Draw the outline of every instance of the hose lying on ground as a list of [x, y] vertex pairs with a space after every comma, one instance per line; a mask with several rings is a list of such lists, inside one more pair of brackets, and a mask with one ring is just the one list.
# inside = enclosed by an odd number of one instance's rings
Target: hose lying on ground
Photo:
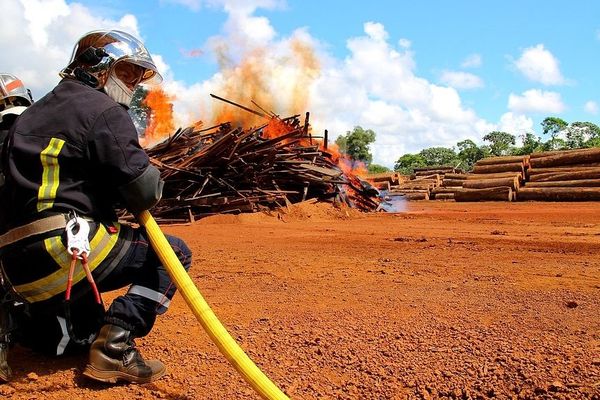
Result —
[[258, 368], [235, 341], [218, 319], [196, 287], [179, 260], [151, 214], [147, 211], [142, 211], [137, 218], [140, 224], [145, 227], [149, 239], [152, 246], [188, 305], [206, 332], [222, 353], [233, 365], [236, 369], [253, 388], [258, 393], [265, 399], [289, 399], [286, 395]]

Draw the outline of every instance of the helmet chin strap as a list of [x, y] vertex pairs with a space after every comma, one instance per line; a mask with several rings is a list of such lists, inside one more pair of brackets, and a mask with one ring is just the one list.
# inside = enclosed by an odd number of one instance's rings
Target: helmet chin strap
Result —
[[129, 89], [119, 78], [118, 79], [112, 71], [108, 77], [106, 82], [104, 86], [104, 90], [107, 95], [115, 101], [120, 104], [126, 107], [129, 107], [133, 96], [133, 90]]

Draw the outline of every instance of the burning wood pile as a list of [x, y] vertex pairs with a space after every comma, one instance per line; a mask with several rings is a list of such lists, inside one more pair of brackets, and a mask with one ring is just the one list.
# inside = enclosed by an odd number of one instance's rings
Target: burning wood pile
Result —
[[229, 213], [252, 212], [277, 208], [310, 199], [342, 204], [365, 211], [375, 210], [378, 206], [377, 190], [350, 172], [344, 172], [338, 164], [335, 154], [327, 150], [325, 142], [319, 142], [308, 134], [308, 112], [305, 122], [301, 124], [298, 115], [283, 119], [273, 116], [268, 123], [256, 128], [246, 130], [232, 127], [231, 122], [205, 129], [191, 127], [177, 130], [172, 136], [146, 150], [153, 164], [157, 166], [165, 183], [162, 200], [151, 210], [156, 219], [162, 222], [186, 222], [217, 213]]

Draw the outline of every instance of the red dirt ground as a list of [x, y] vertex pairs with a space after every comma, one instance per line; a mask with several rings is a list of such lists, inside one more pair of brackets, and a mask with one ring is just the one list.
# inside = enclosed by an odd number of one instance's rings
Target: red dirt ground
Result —
[[[509, 398], [600, 399], [600, 203], [493, 203], [415, 202], [407, 204], [405, 212], [394, 214], [358, 214], [352, 210], [336, 210], [321, 204], [295, 206], [285, 213], [209, 217], [189, 226], [166, 226], [163, 231], [183, 237], [195, 253], [191, 276], [221, 321], [259, 367], [293, 399]], [[158, 357], [169, 365], [167, 376], [152, 384], [111, 386], [89, 382], [81, 376], [86, 357], [44, 358], [18, 347], [10, 353], [16, 379], [0, 387], [0, 396], [15, 399], [250, 399], [259, 398], [216, 348], [188, 310], [181, 296], [177, 294], [168, 313], [160, 317], [150, 336], [137, 341], [146, 358]]]

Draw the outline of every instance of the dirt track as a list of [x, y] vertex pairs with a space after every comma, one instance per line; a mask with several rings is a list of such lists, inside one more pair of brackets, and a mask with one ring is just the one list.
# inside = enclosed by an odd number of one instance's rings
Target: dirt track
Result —
[[[194, 252], [192, 278], [223, 323], [261, 369], [294, 399], [507, 398], [600, 399], [600, 203], [465, 203], [413, 202], [403, 214], [357, 214], [316, 205], [299, 207], [284, 215], [215, 216], [188, 226], [165, 227], [164, 231], [184, 237]], [[168, 313], [161, 317], [150, 336], [137, 342], [147, 358], [157, 357], [168, 364], [168, 376], [150, 385], [114, 387], [91, 383], [80, 376], [86, 357], [55, 360], [38, 356], [17, 347], [10, 357], [16, 376], [12, 383], [0, 386], [0, 394], [13, 399], [249, 399], [259, 398], [216, 349], [177, 294]]]

